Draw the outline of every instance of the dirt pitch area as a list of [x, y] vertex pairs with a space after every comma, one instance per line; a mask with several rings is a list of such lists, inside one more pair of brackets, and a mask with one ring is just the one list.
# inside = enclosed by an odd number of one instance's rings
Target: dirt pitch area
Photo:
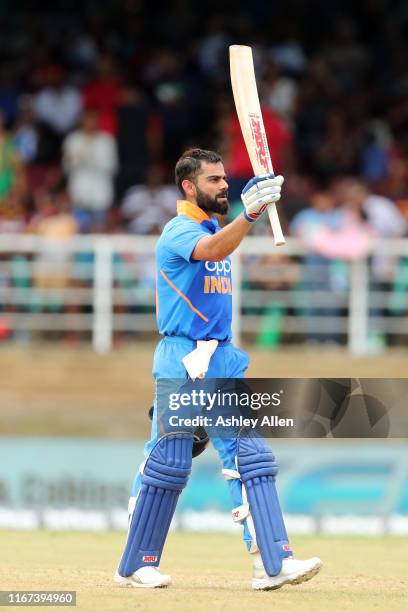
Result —
[[[296, 586], [286, 586], [279, 590], [268, 592], [253, 592], [250, 588], [250, 559], [239, 539], [232, 535], [174, 533], [170, 536], [162, 560], [162, 569], [172, 574], [173, 583], [168, 589], [142, 590], [116, 587], [112, 582], [112, 576], [121, 551], [125, 535], [116, 533], [94, 534], [73, 532], [57, 533], [39, 531], [30, 533], [16, 532], [0, 532], [1, 549], [0, 578], [1, 590], [75, 590], [77, 594], [77, 606], [79, 610], [117, 611], [125, 610], [194, 612], [226, 610], [240, 611], [281, 610], [288, 612], [337, 612], [341, 610], [402, 612], [407, 609], [408, 575], [406, 560], [406, 542], [403, 538], [323, 537], [312, 536], [292, 538], [294, 549], [299, 557], [319, 555], [324, 563], [324, 568], [312, 581]], [[40, 610], [49, 608], [35, 607]]]

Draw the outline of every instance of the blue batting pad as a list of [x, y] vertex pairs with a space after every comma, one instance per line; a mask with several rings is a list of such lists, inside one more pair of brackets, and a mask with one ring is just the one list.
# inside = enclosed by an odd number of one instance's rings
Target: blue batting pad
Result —
[[120, 576], [130, 576], [139, 568], [147, 565], [158, 566], [167, 535], [180, 493], [186, 485], [191, 471], [193, 434], [181, 432], [167, 434], [160, 438], [153, 448], [146, 462], [141, 479], [141, 486], [132, 517], [125, 549], [118, 569]]
[[246, 437], [240, 435], [238, 439], [237, 468], [246, 491], [250, 511], [254, 525], [257, 543], [266, 572], [270, 576], [275, 576], [281, 571], [282, 559], [292, 555], [275, 485], [275, 478], [278, 471], [278, 466], [271, 450], [262, 438], [257, 437], [250, 431]]

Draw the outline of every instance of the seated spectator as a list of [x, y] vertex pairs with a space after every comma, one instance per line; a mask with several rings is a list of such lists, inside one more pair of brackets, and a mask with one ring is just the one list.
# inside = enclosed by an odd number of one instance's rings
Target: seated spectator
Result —
[[379, 236], [386, 238], [397, 237], [401, 237], [405, 235], [407, 231], [407, 222], [393, 201], [388, 198], [371, 193], [369, 191], [365, 184], [357, 180], [351, 180], [345, 183], [344, 200], [344, 204], [348, 206], [352, 207], [358, 211], [362, 211], [370, 224]]
[[364, 141], [360, 156], [360, 169], [363, 180], [372, 184], [378, 184], [389, 176], [392, 157], [393, 155], [393, 145], [391, 132], [386, 122], [381, 120], [373, 120], [367, 127]]
[[34, 194], [35, 213], [26, 231], [54, 241], [44, 241], [42, 249], [34, 256], [32, 283], [36, 290], [32, 295], [31, 309], [36, 310], [48, 309], [52, 311], [61, 311], [64, 307], [64, 297], [61, 291], [68, 288], [71, 284], [73, 257], [71, 252], [61, 249], [60, 243], [68, 240], [77, 233], [77, 225], [72, 213], [70, 201], [67, 192], [63, 190], [55, 193], [40, 189]]
[[317, 292], [323, 292], [329, 295], [339, 289], [337, 272], [331, 261], [330, 257], [315, 246], [323, 232], [329, 231], [333, 233], [339, 231], [343, 223], [343, 215], [341, 211], [335, 208], [335, 203], [332, 193], [328, 190], [321, 189], [311, 196], [311, 205], [297, 214], [291, 222], [290, 227], [292, 233], [304, 241], [310, 250], [303, 258], [303, 264], [301, 268], [301, 278], [298, 288], [307, 293], [305, 297], [299, 300], [300, 313], [306, 317], [305, 323], [308, 339], [313, 342], [332, 341], [337, 342], [339, 331], [333, 325], [332, 332], [324, 322], [321, 317], [334, 317], [340, 314], [339, 307], [335, 305], [325, 306], [320, 305], [322, 301]]
[[[351, 180], [345, 184], [345, 206], [349, 207], [364, 216], [377, 235], [382, 238], [397, 238], [405, 235], [408, 227], [407, 220], [395, 204], [390, 199], [371, 193], [363, 183], [357, 180]], [[370, 270], [370, 289], [379, 294], [380, 299], [383, 292], [389, 293], [395, 288], [395, 284], [400, 273], [400, 263], [398, 257], [373, 253]], [[375, 322], [370, 322], [369, 331], [369, 339], [375, 349], [382, 348], [386, 342], [386, 338], [381, 330], [381, 325]], [[374, 317], [386, 317], [393, 313], [387, 305], [370, 308], [370, 314]]]
[[245, 281], [252, 290], [258, 290], [256, 296], [255, 303], [249, 307], [245, 305], [245, 313], [250, 314], [256, 314], [260, 316], [259, 325], [256, 336], [256, 346], [271, 349], [277, 347], [280, 343], [284, 329], [285, 318], [290, 312], [290, 300], [286, 295], [299, 280], [300, 268], [298, 263], [283, 253], [269, 253], [256, 258], [248, 259]]
[[129, 189], [125, 194], [121, 207], [121, 212], [128, 231], [137, 234], [153, 234], [160, 233], [164, 226], [176, 213], [176, 200], [180, 199], [180, 195], [175, 185], [167, 184], [163, 184], [164, 174], [162, 166], [156, 164], [151, 166], [148, 172], [147, 183], [144, 185], [137, 185]]
[[330, 192], [321, 190], [314, 193], [311, 198], [310, 206], [300, 211], [293, 219], [290, 227], [291, 233], [307, 241], [311, 235], [322, 227], [327, 227], [331, 229], [337, 229], [340, 227], [342, 214], [340, 210], [336, 209], [334, 204], [334, 200]]
[[114, 195], [114, 178], [118, 165], [116, 144], [114, 138], [109, 134], [100, 130], [98, 120], [98, 113], [92, 109], [87, 109], [84, 114], [80, 128], [67, 136], [63, 143], [63, 166], [68, 179], [68, 190], [74, 209], [74, 213], [81, 232], [84, 233], [92, 231], [99, 232], [105, 229], [107, 212], [113, 201]]
[[27, 232], [36, 234], [48, 238], [55, 238], [59, 240], [65, 240], [73, 236], [77, 233], [77, 225], [71, 209], [71, 203], [68, 195], [65, 190], [61, 190], [53, 192], [42, 189], [38, 189], [34, 196], [34, 201], [35, 211], [27, 228]]
[[342, 187], [337, 185], [329, 191], [318, 191], [311, 196], [312, 207], [304, 209], [295, 216], [290, 226], [292, 232], [296, 235], [318, 256], [329, 259], [339, 259], [350, 260], [365, 256], [369, 253], [373, 245], [373, 240], [377, 234], [374, 228], [363, 219], [359, 211], [352, 207], [345, 205], [336, 207], [334, 193], [338, 193]]
[[0, 201], [0, 234], [15, 234], [24, 233], [27, 221], [27, 213], [24, 204], [24, 199], [20, 195], [18, 191], [13, 191]]
[[[365, 218], [377, 236], [383, 238], [401, 237], [406, 234], [408, 225], [406, 220], [396, 205], [389, 199], [369, 192], [365, 184], [355, 179], [345, 181], [344, 188], [344, 199], [343, 208], [351, 210], [356, 214]], [[383, 283], [388, 283], [393, 280], [396, 262], [394, 257], [379, 255], [374, 255], [373, 260], [373, 274], [376, 282]]]

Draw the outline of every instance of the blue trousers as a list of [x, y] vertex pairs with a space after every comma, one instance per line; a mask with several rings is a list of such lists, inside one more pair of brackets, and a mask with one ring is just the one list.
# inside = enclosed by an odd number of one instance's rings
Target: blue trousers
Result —
[[[188, 375], [182, 362], [183, 357], [196, 348], [196, 343], [186, 338], [176, 337], [166, 337], [158, 343], [154, 354], [153, 367], [153, 375], [155, 380], [160, 378], [187, 379]], [[248, 355], [228, 342], [220, 342], [211, 359], [206, 378], [244, 378], [249, 362]], [[233, 438], [212, 438], [212, 443], [219, 455], [223, 468], [230, 469], [236, 469], [235, 462], [237, 451], [237, 440]], [[243, 503], [241, 483], [238, 479], [228, 481], [233, 507], [239, 506]], [[145, 459], [149, 455], [158, 438], [156, 413], [153, 415], [151, 438], [146, 444], [144, 450]], [[141, 475], [139, 470], [134, 480], [131, 496], [130, 511], [140, 489]], [[252, 539], [245, 524], [243, 532], [243, 537], [249, 550]], [[153, 409], [156, 411], [156, 401]]]

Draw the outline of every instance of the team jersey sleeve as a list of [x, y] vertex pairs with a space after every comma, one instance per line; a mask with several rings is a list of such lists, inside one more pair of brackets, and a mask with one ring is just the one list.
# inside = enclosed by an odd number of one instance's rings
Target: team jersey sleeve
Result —
[[174, 225], [166, 231], [165, 245], [170, 251], [181, 257], [188, 262], [196, 262], [191, 257], [196, 245], [201, 238], [207, 235], [207, 232], [197, 222], [187, 219], [182, 222]]

